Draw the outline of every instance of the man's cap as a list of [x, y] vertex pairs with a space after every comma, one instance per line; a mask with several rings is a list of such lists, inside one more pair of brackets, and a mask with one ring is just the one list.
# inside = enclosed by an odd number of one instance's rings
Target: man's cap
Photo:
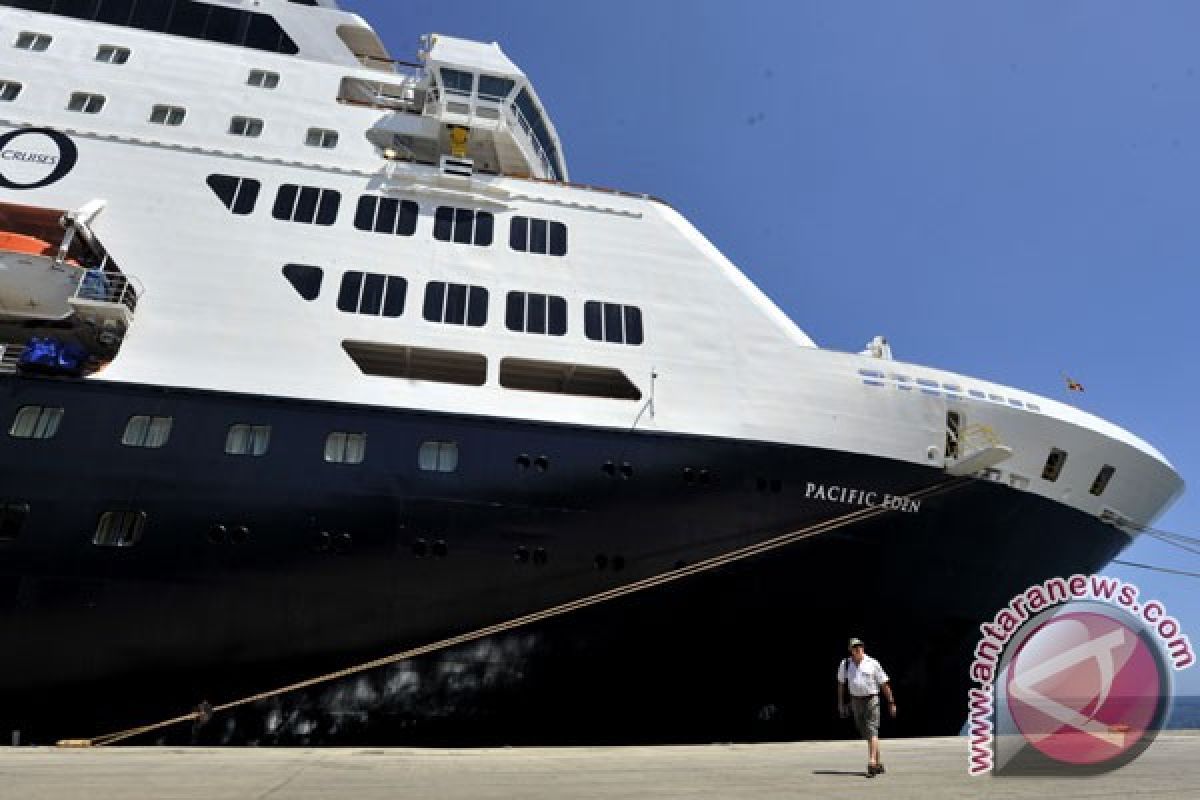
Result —
[[847, 647], [852, 648], [858, 646], [865, 646], [862, 640], [858, 638], [850, 638]]

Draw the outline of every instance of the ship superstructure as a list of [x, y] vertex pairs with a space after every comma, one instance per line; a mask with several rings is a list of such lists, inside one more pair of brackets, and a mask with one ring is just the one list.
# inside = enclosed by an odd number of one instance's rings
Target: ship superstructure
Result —
[[[939, 654], [913, 666], [910, 684], [932, 694], [980, 618], [1032, 580], [1103, 565], [1180, 493], [1183, 484], [1161, 454], [1129, 432], [1061, 403], [990, 382], [895, 360], [881, 338], [859, 355], [822, 350], [677, 212], [653, 197], [571, 184], [558, 134], [532, 83], [499, 47], [430, 33], [413, 63], [394, 61], [367, 23], [327, 2], [157, 2], [0, 0], [0, 360], [7, 433], [0, 447], [0, 640], [28, 643], [0, 669], [0, 691], [93, 694], [97, 685], [119, 685], [149, 706], [266, 684], [646, 577], [859, 507], [892, 506], [896, 513], [812, 545], [630, 601], [632, 605], [533, 632], [501, 700], [471, 699], [469, 717], [557, 720], [578, 698], [564, 672], [613, 684], [583, 703], [595, 719], [649, 705], [684, 709], [715, 673], [762, 676], [717, 689], [711, 721], [761, 718], [761, 707], [801, 706], [795, 677], [771, 672], [804, 645], [794, 640], [697, 667], [696, 639], [745, 644], [779, 622], [804, 617], [815, 644], [891, 603]], [[838, 601], [836, 567], [849, 556], [887, 569], [874, 597]], [[962, 695], [933, 700], [913, 730], [946, 728]], [[679, 713], [660, 718], [663, 738], [709, 737]], [[940, 499], [908, 498], [949, 478], [963, 485]], [[464, 701], [427, 706], [428, 717], [452, 719]]]

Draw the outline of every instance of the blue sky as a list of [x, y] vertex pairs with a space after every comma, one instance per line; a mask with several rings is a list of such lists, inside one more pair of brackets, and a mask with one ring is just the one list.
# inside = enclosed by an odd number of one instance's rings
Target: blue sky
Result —
[[[373, 23], [396, 58], [413, 60], [419, 34], [437, 32], [499, 43], [533, 80], [561, 135], [572, 180], [660, 195], [679, 209], [823, 347], [858, 351], [875, 333], [888, 335], [898, 358], [952, 369], [1066, 400], [1114, 421], [1152, 442], [1200, 491], [1200, 437], [1194, 412], [1200, 392], [1200, 223], [1200, 3], [1174, 2], [910, 0], [906, 2], [666, 2], [607, 0], [602, 3], [342, 0]], [[1200, 580], [1113, 566], [1109, 569], [1163, 602], [1200, 647]], [[1122, 558], [1200, 572], [1200, 557], [1145, 538]], [[1158, 526], [1200, 536], [1200, 497], [1189, 491]], [[1178, 691], [1200, 695], [1200, 665], [1179, 675]], [[1064, 371], [1086, 385], [1085, 395], [1064, 392]]]

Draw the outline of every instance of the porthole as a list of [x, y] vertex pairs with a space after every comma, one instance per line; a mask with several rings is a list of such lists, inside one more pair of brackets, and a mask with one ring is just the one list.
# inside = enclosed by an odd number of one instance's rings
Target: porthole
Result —
[[521, 564], [527, 564], [530, 560], [530, 552], [528, 548], [524, 546], [518, 546], [514, 552], [514, 562]]
[[682, 470], [682, 474], [684, 481], [687, 485], [694, 485], [696, 481], [696, 477], [695, 470], [690, 467], [686, 467]]
[[548, 555], [546, 549], [539, 547], [534, 550], [532, 557], [533, 562], [535, 565], [542, 566], [548, 562]]
[[328, 552], [332, 546], [332, 535], [327, 531], [321, 531], [313, 537], [313, 549], [319, 553]]
[[411, 548], [414, 556], [418, 558], [425, 558], [429, 552], [429, 547], [427, 541], [423, 538], [418, 538], [412, 542]]
[[549, 459], [545, 456], [540, 456], [534, 460], [534, 467], [540, 472], [546, 472], [549, 468]]
[[233, 528], [230, 532], [230, 542], [236, 545], [244, 544], [249, 540], [250, 534], [248, 527], [241, 525]]
[[336, 535], [333, 540], [333, 545], [336, 552], [340, 554], [348, 553], [352, 549], [353, 541], [351, 534], [343, 532]]
[[621, 571], [625, 568], [626, 562], [624, 557], [620, 555], [617, 555], [612, 558], [611, 563], [613, 571]]
[[600, 571], [607, 569], [609, 562], [608, 558], [606, 554], [601, 553], [596, 555], [594, 559], [594, 565], [597, 570]]
[[602, 465], [601, 469], [604, 474], [610, 477], [615, 477], [617, 470], [616, 465], [611, 460]]
[[438, 539], [434, 542], [431, 549], [433, 556], [437, 558], [445, 558], [448, 554], [448, 547], [446, 541]]
[[633, 477], [634, 470], [633, 466], [627, 462], [623, 462], [620, 466], [619, 470], [623, 479], [629, 479]]
[[212, 526], [208, 531], [207, 537], [209, 542], [213, 544], [221, 544], [227, 541], [228, 535], [227, 528], [223, 525], [218, 524]]
[[518, 467], [523, 470], [529, 469], [532, 463], [531, 457], [526, 454], [522, 454], [516, 457], [515, 462]]

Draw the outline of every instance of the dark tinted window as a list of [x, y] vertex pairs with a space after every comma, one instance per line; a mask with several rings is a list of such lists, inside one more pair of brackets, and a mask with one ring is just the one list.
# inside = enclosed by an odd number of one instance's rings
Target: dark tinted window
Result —
[[487, 315], [488, 291], [482, 287], [435, 281], [427, 284], [423, 312], [424, 319], [433, 322], [480, 327], [486, 324]]
[[415, 232], [418, 214], [418, 204], [412, 201], [363, 194], [360, 198], [355, 218], [355, 227], [360, 230], [409, 236]]
[[585, 335], [592, 340], [638, 345], [643, 344], [643, 328], [641, 311], [638, 307], [590, 301], [585, 304]]
[[323, 271], [320, 267], [297, 264], [288, 264], [283, 267], [283, 273], [285, 277], [301, 297], [309, 301], [315, 300], [319, 295], [323, 279]]
[[271, 16], [262, 13], [206, 4], [197, 0], [0, 0], [0, 5], [46, 12], [64, 16], [206, 40], [293, 55], [299, 51], [296, 45]]
[[261, 185], [257, 180], [235, 176], [215, 174], [209, 176], [207, 183], [217, 196], [234, 214], [243, 215], [250, 214], [254, 209]]
[[435, 216], [434, 235], [436, 239], [480, 246], [490, 246], [493, 239], [494, 216], [489, 212], [441, 206], [436, 209]]
[[512, 219], [510, 229], [510, 247], [518, 251], [559, 256], [565, 255], [567, 250], [567, 230], [565, 224], [559, 222], [518, 216]]
[[17, 539], [20, 535], [30, 511], [29, 505], [25, 503], [13, 502], [0, 502], [0, 541], [9, 541]]
[[391, 317], [398, 317], [402, 315], [406, 296], [407, 283], [404, 277], [354, 271], [344, 273], [338, 299], [338, 308], [345, 312]]
[[560, 336], [566, 334], [566, 300], [561, 297], [542, 294], [518, 292], [508, 292], [506, 306], [506, 326], [509, 330]]
[[279, 189], [273, 211], [273, 215], [275, 219], [328, 226], [335, 223], [341, 195], [335, 190], [289, 184], [285, 184]]

